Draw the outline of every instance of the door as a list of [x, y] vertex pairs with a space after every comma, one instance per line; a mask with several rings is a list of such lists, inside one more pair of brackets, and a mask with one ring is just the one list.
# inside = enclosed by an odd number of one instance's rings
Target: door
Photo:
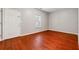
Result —
[[0, 9], [0, 42], [1, 40], [1, 7]]
[[19, 11], [15, 9], [10, 9], [6, 8], [8, 9], [3, 9], [3, 39], [7, 39], [19, 36], [21, 33], [21, 26], [20, 28], [21, 20], [21, 15]]

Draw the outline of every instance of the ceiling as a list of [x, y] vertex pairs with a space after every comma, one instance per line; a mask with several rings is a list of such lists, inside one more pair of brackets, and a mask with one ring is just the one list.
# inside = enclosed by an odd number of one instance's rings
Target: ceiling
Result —
[[[54, 12], [65, 8], [35, 8], [45, 12], [49, 13]], [[12, 9], [22, 10], [22, 8], [14, 8]]]
[[39, 8], [41, 10], [49, 13], [59, 10], [64, 8]]

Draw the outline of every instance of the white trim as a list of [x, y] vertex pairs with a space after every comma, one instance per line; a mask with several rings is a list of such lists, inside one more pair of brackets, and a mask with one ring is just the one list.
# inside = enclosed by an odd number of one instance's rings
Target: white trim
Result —
[[41, 30], [43, 31], [38, 31], [25, 34], [19, 35], [22, 36], [34, 34], [40, 32], [47, 31], [45, 30]]
[[66, 32], [65, 31], [55, 30], [50, 29], [48, 30], [60, 32], [71, 34], [79, 35], [78, 34], [78, 33]]
[[[12, 37], [13, 38], [24, 36], [34, 34], [40, 32], [47, 31], [45, 30], [41, 30], [43, 31], [38, 31], [25, 34], [22, 34], [18, 36]], [[77, 33], [73, 33], [61, 31], [49, 29], [52, 31], [54, 31], [66, 33], [78, 35], [79, 38], [79, 34]], [[4, 39], [0, 40], [0, 41], [7, 40], [7, 39]], [[7, 38], [10, 39], [12, 38]]]
[[[34, 34], [40, 32], [47, 31], [45, 30], [40, 30], [42, 31], [38, 31], [25, 34], [21, 34], [17, 36], [11, 37], [14, 38], [24, 36]], [[4, 39], [0, 40], [1, 41], [6, 40], [8, 39]], [[12, 38], [7, 38], [10, 39]]]

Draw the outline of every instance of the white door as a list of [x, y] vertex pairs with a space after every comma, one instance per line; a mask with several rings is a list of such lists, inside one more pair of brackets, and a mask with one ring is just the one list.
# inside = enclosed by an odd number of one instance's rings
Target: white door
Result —
[[0, 9], [0, 42], [1, 40], [1, 7]]
[[21, 32], [21, 26], [20, 28], [21, 20], [21, 15], [19, 11], [15, 9], [3, 9], [3, 39], [7, 39], [19, 36]]

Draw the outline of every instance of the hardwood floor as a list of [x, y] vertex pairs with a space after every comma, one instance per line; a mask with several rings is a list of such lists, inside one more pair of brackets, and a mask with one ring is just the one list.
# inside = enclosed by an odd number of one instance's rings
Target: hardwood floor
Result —
[[15, 38], [4, 40], [6, 41], [1, 41], [0, 44], [0, 50], [77, 50], [78, 48], [78, 40], [77, 35], [68, 34], [54, 31], [46, 31], [38, 33], [25, 36]]

